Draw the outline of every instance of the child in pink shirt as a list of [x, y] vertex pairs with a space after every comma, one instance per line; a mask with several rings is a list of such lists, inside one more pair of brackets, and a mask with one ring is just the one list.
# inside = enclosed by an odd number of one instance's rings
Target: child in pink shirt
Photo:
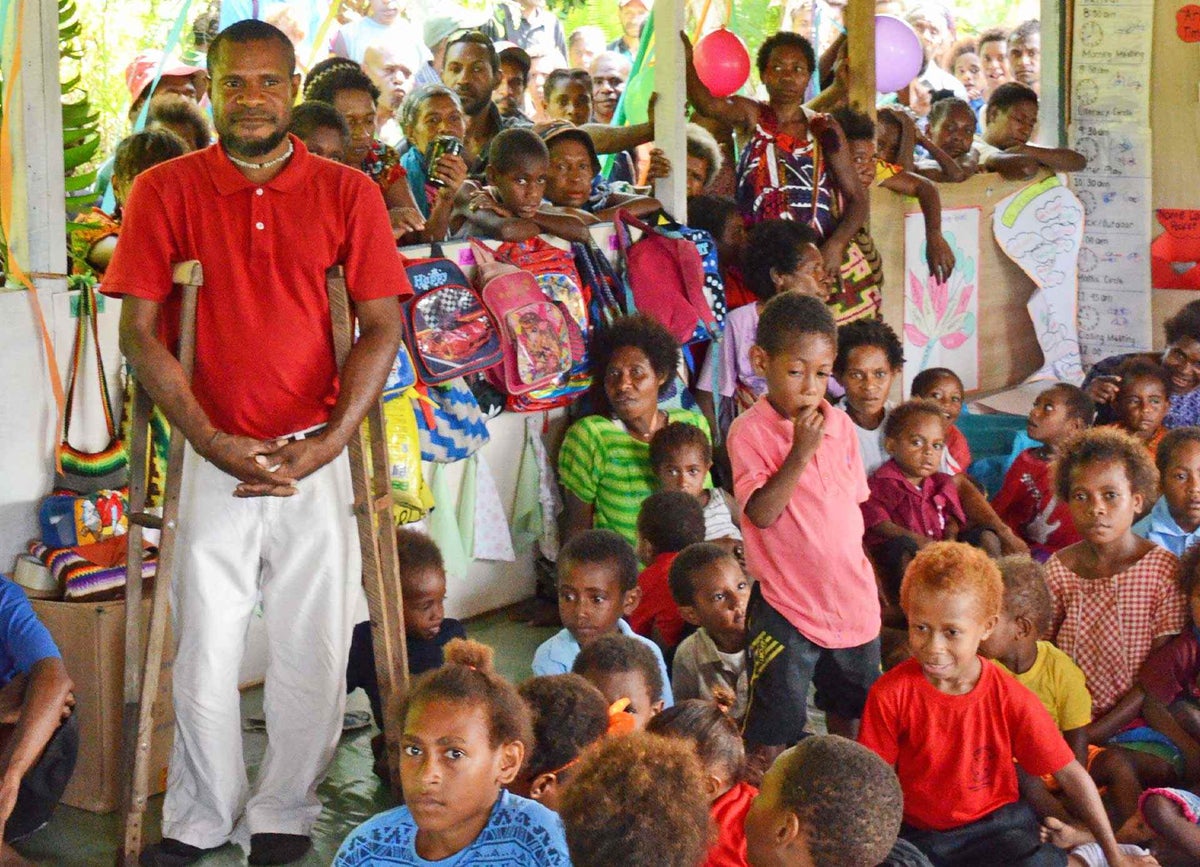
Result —
[[744, 512], [743, 529], [747, 572], [759, 579], [747, 608], [750, 700], [743, 734], [761, 758], [804, 736], [809, 681], [817, 685], [817, 705], [827, 712], [830, 731], [852, 735], [869, 687], [879, 675], [880, 608], [874, 576], [862, 546], [863, 520], [859, 505], [869, 494], [854, 427], [845, 413], [830, 406], [824, 398], [836, 353], [837, 330], [831, 313], [820, 299], [786, 292], [771, 299], [763, 308], [751, 357], [767, 384], [767, 393], [731, 425], [728, 442], [736, 496]]

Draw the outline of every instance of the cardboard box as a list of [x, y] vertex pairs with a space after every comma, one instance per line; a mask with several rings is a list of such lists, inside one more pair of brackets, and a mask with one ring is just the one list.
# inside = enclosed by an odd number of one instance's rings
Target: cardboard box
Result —
[[[75, 686], [76, 708], [80, 734], [80, 749], [74, 774], [61, 801], [67, 805], [102, 814], [121, 808], [123, 776], [121, 765], [123, 704], [125, 601], [88, 603], [32, 599], [31, 604], [56, 641]], [[167, 770], [174, 733], [174, 717], [171, 699], [171, 670], [175, 646], [168, 626], [163, 669], [156, 698], [150, 757], [149, 792], [153, 795], [165, 791]], [[150, 600], [143, 602], [143, 635], [149, 623]]]

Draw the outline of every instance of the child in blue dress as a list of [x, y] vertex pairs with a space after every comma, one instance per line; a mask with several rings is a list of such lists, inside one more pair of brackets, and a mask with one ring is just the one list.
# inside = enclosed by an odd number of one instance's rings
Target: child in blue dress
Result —
[[542, 805], [505, 790], [520, 772], [528, 745], [533, 742], [529, 710], [514, 686], [492, 670], [492, 650], [475, 642], [456, 640], [445, 646], [446, 665], [419, 677], [402, 703], [401, 776], [405, 805], [375, 816], [351, 832], [337, 853], [335, 867], [436, 864], [442, 867], [491, 863], [526, 867], [556, 867], [570, 864], [561, 823], [554, 813]]

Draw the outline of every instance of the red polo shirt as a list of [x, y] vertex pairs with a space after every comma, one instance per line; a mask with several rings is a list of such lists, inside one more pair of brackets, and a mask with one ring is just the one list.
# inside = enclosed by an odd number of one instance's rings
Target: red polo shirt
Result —
[[[802, 471], [785, 509], [768, 528], [758, 528], [749, 520], [742, 523], [747, 572], [758, 580], [765, 601], [809, 640], [825, 648], [854, 648], [878, 637], [880, 629], [880, 607], [874, 572], [862, 545], [864, 527], [860, 504], [870, 496], [858, 440], [853, 423], [846, 413], [824, 402], [820, 404], [826, 426], [819, 446]], [[743, 510], [753, 494], [779, 472], [793, 444], [794, 421], [779, 414], [765, 395], [733, 421], [727, 439], [736, 497]]]
[[199, 260], [204, 268], [204, 286], [199, 290], [193, 392], [214, 426], [228, 433], [268, 439], [325, 423], [339, 392], [324, 272], [336, 263], [344, 266], [350, 297], [357, 301], [412, 294], [378, 188], [363, 172], [314, 156], [293, 136], [294, 155], [276, 177], [261, 186], [248, 180], [217, 145], [156, 166], [138, 177], [126, 206], [120, 241], [101, 286], [105, 295], [129, 295], [162, 303], [161, 331], [168, 347], [177, 345], [180, 296], [172, 287], [172, 266], [180, 261]]

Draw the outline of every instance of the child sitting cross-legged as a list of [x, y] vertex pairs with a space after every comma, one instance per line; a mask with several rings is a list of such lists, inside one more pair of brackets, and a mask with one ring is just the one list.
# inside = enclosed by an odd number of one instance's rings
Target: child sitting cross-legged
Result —
[[1010, 529], [1029, 544], [1032, 555], [1042, 561], [1058, 550], [1079, 541], [1067, 502], [1056, 496], [1051, 473], [1052, 462], [1058, 455], [1063, 443], [1089, 426], [1094, 415], [1094, 403], [1079, 387], [1064, 383], [1059, 383], [1039, 393], [1029, 414], [1026, 429], [1029, 436], [1042, 445], [1021, 451], [1007, 472], [1002, 487], [992, 502], [993, 508]]
[[680, 644], [676, 651], [672, 672], [672, 688], [676, 699], [713, 699], [719, 690], [728, 691], [734, 698], [729, 713], [737, 720], [742, 720], [746, 707], [748, 674], [746, 660], [746, 609], [750, 594], [750, 584], [736, 558], [721, 547], [708, 542], [687, 547], [674, 559], [669, 574], [670, 588], [683, 620], [699, 628]]
[[446, 647], [447, 664], [419, 677], [405, 696], [397, 718], [402, 727], [401, 771], [404, 805], [375, 816], [351, 832], [337, 852], [335, 867], [375, 864], [399, 865], [500, 863], [514, 865], [570, 865], [560, 819], [543, 805], [505, 791], [521, 770], [528, 743], [532, 743], [529, 711], [514, 686], [492, 671], [492, 650], [475, 642], [455, 641]]
[[527, 750], [523, 767], [509, 788], [515, 793], [532, 799], [556, 812], [573, 767], [584, 750], [605, 736], [609, 723], [608, 703], [597, 688], [578, 674], [569, 673], [531, 678], [520, 685], [519, 692], [529, 708], [532, 719], [533, 740]]
[[1089, 742], [1107, 747], [1090, 766], [1097, 783], [1109, 786], [1117, 821], [1123, 823], [1135, 813], [1139, 785], [1170, 785], [1182, 767], [1178, 750], [1138, 720], [1143, 710], [1143, 693], [1137, 684], [1137, 673], [1152, 651], [1166, 644], [1186, 624], [1187, 604], [1178, 584], [1178, 559], [1168, 551], [1136, 535], [1130, 530], [1134, 519], [1155, 491], [1158, 474], [1142, 444], [1128, 435], [1107, 427], [1085, 431], [1064, 445], [1056, 466], [1056, 494], [1068, 505], [1081, 541], [1058, 552], [1046, 563], [1046, 582], [1055, 604], [1048, 636], [1082, 668], [1093, 700], [1093, 720], [1088, 729]]
[[[1004, 586], [1004, 594], [996, 627], [980, 645], [980, 653], [1000, 665], [1036, 695], [1050, 714], [1077, 760], [1086, 768], [1089, 760], [1087, 728], [1092, 719], [1092, 704], [1083, 673], [1067, 654], [1048, 641], [1038, 640], [1050, 627], [1053, 603], [1045, 583], [1043, 567], [1028, 556], [1012, 555], [997, 560]], [[1069, 818], [1059, 802], [1051, 796], [1046, 783], [1034, 777], [1022, 777], [1021, 792], [1042, 818], [1051, 814], [1063, 821]]]
[[995, 629], [1004, 593], [999, 568], [981, 551], [961, 543], [945, 542], [928, 546], [917, 554], [904, 578], [900, 597], [908, 622], [913, 658], [884, 674], [871, 689], [865, 706], [859, 740], [896, 768], [904, 796], [904, 825], [900, 834], [938, 865], [1006, 864], [1011, 865], [1066, 864], [1066, 854], [1041, 841], [1038, 819], [1030, 806], [1019, 799], [1017, 765], [1032, 775], [1054, 774], [1071, 809], [1094, 834], [1110, 864], [1119, 867], [1132, 863], [1118, 846], [1094, 783], [1072, 752], [1036, 694], [978, 656], [979, 643]]
[[896, 599], [905, 568], [918, 550], [936, 541], [957, 540], [966, 522], [953, 477], [939, 470], [945, 449], [944, 416], [939, 406], [931, 401], [915, 400], [904, 403], [889, 412], [884, 423], [884, 446], [890, 458], [867, 479], [871, 497], [861, 506], [866, 530], [865, 544], [883, 578], [884, 588], [890, 599]]
[[924, 369], [914, 377], [910, 389], [911, 397], [931, 400], [940, 406], [947, 421], [945, 432], [946, 453], [948, 457], [949, 472], [958, 473], [967, 471], [972, 461], [969, 444], [965, 436], [956, 425], [963, 408], [964, 394], [963, 383], [956, 373], [948, 368], [937, 367]]
[[702, 506], [705, 525], [704, 541], [712, 542], [740, 556], [742, 548], [742, 534], [732, 515], [722, 489], [706, 487], [705, 483], [712, 465], [712, 447], [708, 437], [702, 429], [685, 422], [673, 422], [656, 432], [650, 443], [649, 454], [650, 463], [662, 489], [666, 491], [681, 491], [695, 497]]
[[[408, 672], [413, 677], [443, 665], [443, 649], [451, 640], [467, 638], [460, 620], [445, 617], [446, 576], [442, 555], [435, 542], [427, 535], [412, 529], [402, 528], [395, 531], [402, 593]], [[376, 675], [373, 641], [370, 622], [361, 622], [354, 627], [347, 668], [347, 694], [360, 686], [368, 697], [375, 722], [382, 731], [372, 739], [376, 773], [386, 780], [388, 772], [382, 730], [385, 718]]]
[[1118, 368], [1120, 383], [1113, 404], [1116, 420], [1115, 427], [1125, 431], [1144, 443], [1152, 458], [1156, 456], [1159, 445], [1166, 431], [1162, 424], [1170, 405], [1170, 373], [1159, 364], [1134, 357]]
[[576, 767], [574, 777], [563, 798], [561, 811], [573, 867], [613, 867], [617, 865], [651, 865], [655, 867], [695, 867], [702, 862], [711, 840], [712, 832], [701, 764], [690, 744], [656, 735], [640, 732], [606, 739], [584, 753]]
[[580, 533], [561, 549], [557, 563], [559, 613], [564, 626], [560, 632], [540, 645], [535, 653], [532, 668], [535, 675], [559, 674], [569, 672], [581, 650], [602, 637], [613, 635], [625, 635], [644, 645], [658, 664], [666, 705], [672, 703], [666, 666], [658, 646], [650, 639], [637, 635], [622, 618], [631, 614], [637, 607], [642, 594], [638, 584], [638, 562], [633, 547], [614, 531], [594, 528]]
[[549, 153], [541, 138], [530, 129], [514, 127], [500, 132], [490, 143], [486, 187], [470, 180], [464, 183], [457, 196], [451, 225], [455, 238], [479, 237], [510, 241], [524, 241], [544, 232], [572, 241], [589, 242], [591, 235], [579, 216], [562, 212], [544, 200], [549, 164]]
[[745, 780], [746, 759], [738, 725], [727, 713], [728, 708], [721, 703], [721, 699], [732, 699], [728, 694], [716, 700], [690, 699], [660, 713], [647, 726], [648, 732], [686, 741], [695, 749], [704, 770], [704, 791], [711, 805], [710, 813], [717, 830], [717, 837], [703, 863], [704, 867], [744, 867], [746, 860], [745, 816], [758, 790]]
[[573, 671], [595, 685], [609, 703], [610, 713], [624, 712], [632, 718], [634, 730], [644, 730], [649, 721], [665, 707], [671, 705], [666, 692], [669, 686], [660, 667], [660, 661], [648, 647], [634, 638], [621, 635], [607, 635], [590, 644], [581, 651], [574, 664]]
[[790, 867], [794, 865], [819, 865], [823, 867], [861, 867], [883, 863], [907, 867], [928, 867], [928, 862], [917, 852], [902, 860], [893, 860], [888, 856], [904, 846], [897, 838], [901, 827], [902, 791], [895, 772], [877, 755], [862, 745], [835, 735], [811, 736], [779, 756], [764, 776], [761, 789], [746, 816], [747, 861], [753, 867]]
[[1160, 545], [1180, 557], [1200, 538], [1200, 427], [1174, 428], [1164, 436], [1159, 445], [1156, 459], [1162, 494], [1148, 514], [1134, 525], [1133, 532]]
[[854, 732], [868, 688], [878, 675], [880, 612], [875, 576], [862, 546], [863, 524], [859, 504], [869, 496], [857, 438], [847, 415], [823, 399], [837, 352], [838, 332], [829, 309], [819, 299], [788, 292], [772, 299], [763, 308], [751, 354], [755, 367], [766, 379], [767, 393], [731, 425], [728, 441], [736, 497], [742, 507], [747, 571], [758, 579], [748, 604], [749, 702], [744, 734], [757, 760], [770, 759], [806, 735], [808, 686], [815, 682], [817, 706], [825, 710], [831, 731]]
[[668, 571], [677, 554], [689, 545], [704, 541], [704, 511], [695, 497], [681, 491], [659, 491], [644, 500], [638, 518], [638, 555], [645, 567], [637, 578], [641, 597], [636, 609], [629, 615], [629, 624], [636, 634], [655, 640], [663, 650], [668, 663], [683, 636], [686, 626], [671, 595], [668, 583]]

